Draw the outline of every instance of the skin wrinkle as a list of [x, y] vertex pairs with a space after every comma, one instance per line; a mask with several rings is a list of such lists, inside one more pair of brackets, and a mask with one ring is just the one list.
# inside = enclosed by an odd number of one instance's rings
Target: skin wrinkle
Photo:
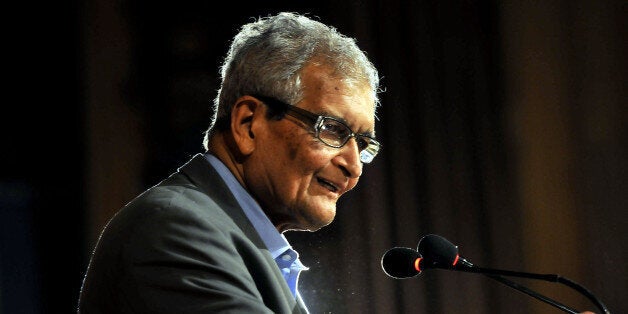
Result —
[[288, 133], [284, 133], [284, 141], [285, 141], [290, 144], [288, 151], [288, 155], [290, 159], [290, 160], [294, 161], [297, 157], [297, 154], [298, 146], [294, 143], [290, 141], [290, 138], [293, 138], [297, 136], [295, 130], [290, 130], [292, 131]]

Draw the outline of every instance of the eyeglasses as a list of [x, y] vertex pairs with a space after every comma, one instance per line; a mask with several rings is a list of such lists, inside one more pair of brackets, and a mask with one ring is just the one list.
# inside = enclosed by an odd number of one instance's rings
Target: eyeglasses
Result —
[[315, 137], [328, 146], [336, 148], [341, 148], [353, 137], [356, 141], [360, 154], [360, 161], [365, 164], [370, 163], [378, 153], [380, 149], [380, 143], [370, 136], [354, 133], [345, 123], [338, 119], [333, 117], [318, 115], [306, 110], [283, 102], [272, 97], [256, 95], [252, 95], [274, 110], [284, 110], [285, 113], [295, 118], [313, 128]]

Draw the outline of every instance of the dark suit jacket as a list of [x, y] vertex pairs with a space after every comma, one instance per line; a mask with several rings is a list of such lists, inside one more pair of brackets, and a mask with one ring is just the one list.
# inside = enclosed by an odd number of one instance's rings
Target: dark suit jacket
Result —
[[113, 217], [104, 230], [93, 253], [80, 294], [78, 312], [83, 313], [308, 313], [301, 300], [295, 300], [276, 263], [233, 195], [215, 170], [202, 155], [198, 154], [171, 176], [142, 194], [128, 204]]

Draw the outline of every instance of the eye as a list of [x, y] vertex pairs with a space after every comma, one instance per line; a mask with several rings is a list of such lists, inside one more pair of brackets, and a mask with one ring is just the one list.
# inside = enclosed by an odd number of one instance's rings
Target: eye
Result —
[[331, 119], [325, 119], [321, 125], [320, 132], [328, 135], [332, 135], [337, 139], [342, 141], [350, 134], [350, 130], [346, 126], [339, 122]]
[[355, 136], [359, 151], [362, 151], [367, 148], [369, 144], [369, 140], [367, 138], [359, 136]]

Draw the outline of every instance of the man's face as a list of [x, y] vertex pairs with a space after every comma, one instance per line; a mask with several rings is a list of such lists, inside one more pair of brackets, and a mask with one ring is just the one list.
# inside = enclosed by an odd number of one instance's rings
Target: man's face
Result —
[[[291, 230], [306, 230], [315, 231], [332, 222], [335, 216], [337, 201], [341, 195], [355, 187], [362, 172], [362, 166], [356, 141], [353, 137], [341, 148], [329, 147], [316, 138], [310, 127], [291, 116], [287, 115], [281, 120], [269, 119], [253, 128], [255, 136], [255, 149], [245, 166], [244, 176], [248, 188], [260, 203], [273, 223], [280, 231]], [[374, 133], [374, 101], [369, 85], [349, 86], [336, 79], [330, 77], [326, 68], [318, 66], [308, 66], [303, 71], [304, 100], [294, 105], [320, 115], [342, 118], [355, 133]]]

